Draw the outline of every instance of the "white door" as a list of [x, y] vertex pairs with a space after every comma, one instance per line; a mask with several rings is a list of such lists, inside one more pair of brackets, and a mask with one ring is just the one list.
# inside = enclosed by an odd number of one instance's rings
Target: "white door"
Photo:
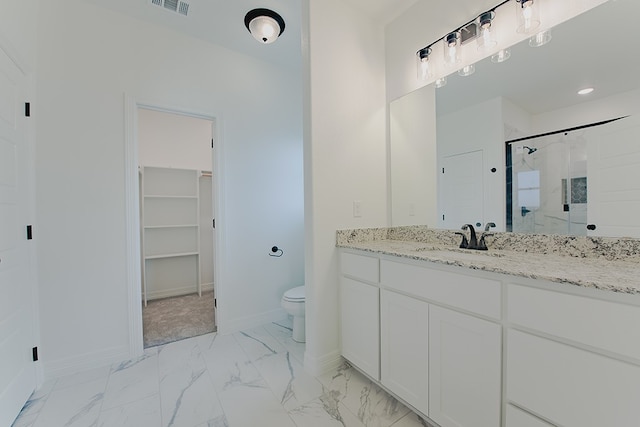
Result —
[[587, 198], [588, 204], [587, 223], [596, 229], [587, 231], [589, 235], [600, 236], [621, 237], [625, 236], [640, 237], [640, 223], [638, 223], [638, 214], [640, 210], [640, 144], [638, 140], [640, 133], [640, 115], [635, 115], [604, 125], [589, 130], [588, 144], [587, 185]]
[[26, 222], [29, 215], [28, 154], [25, 133], [26, 120], [24, 116], [26, 77], [11, 59], [0, 48], [0, 362], [0, 426], [9, 426], [35, 388], [36, 374], [31, 350], [35, 346], [33, 278], [30, 263], [29, 243], [26, 237]]
[[483, 150], [444, 157], [440, 170], [440, 216], [439, 220], [445, 229], [458, 229], [465, 224], [483, 224], [483, 175], [482, 171], [483, 165]]

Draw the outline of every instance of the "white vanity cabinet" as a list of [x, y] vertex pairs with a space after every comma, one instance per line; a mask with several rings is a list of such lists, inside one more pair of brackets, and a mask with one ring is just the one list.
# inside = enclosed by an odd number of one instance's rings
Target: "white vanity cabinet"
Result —
[[379, 289], [379, 259], [375, 257], [364, 256], [342, 252], [340, 260], [342, 275], [340, 282], [340, 299], [342, 355], [353, 364], [373, 379], [380, 380], [380, 374]]
[[429, 417], [443, 427], [473, 426], [484, 427], [499, 426], [501, 409], [501, 341], [502, 327], [498, 324], [444, 308], [432, 305], [429, 312], [429, 342], [430, 346], [429, 371]]
[[[508, 401], [550, 423], [567, 427], [594, 427], [598, 426], [635, 427], [640, 425], [640, 306], [512, 284], [508, 288], [508, 317], [510, 322], [507, 334], [507, 349], [506, 396]], [[513, 415], [507, 418], [507, 427], [520, 427], [519, 421], [513, 421]]]
[[428, 415], [429, 371], [429, 304], [423, 301], [388, 290], [382, 288], [381, 293], [380, 321], [381, 339], [381, 383], [399, 397], [423, 413]]
[[[462, 274], [427, 264], [406, 263], [382, 259], [381, 264], [381, 348], [382, 384], [407, 402], [443, 427], [488, 426], [499, 426], [501, 415], [501, 326], [497, 321], [501, 318], [501, 283], [495, 280]], [[496, 323], [483, 319], [475, 315], [496, 319]]]
[[387, 390], [441, 427], [640, 427], [640, 295], [607, 291], [460, 266], [379, 253], [342, 249], [342, 331], [344, 356]]
[[341, 320], [342, 354], [351, 363], [416, 410], [445, 427], [499, 427], [501, 417], [501, 333], [501, 283], [494, 280], [457, 273], [450, 268], [439, 268], [426, 263], [400, 262], [388, 257], [380, 259], [367, 254], [350, 251], [341, 251]]

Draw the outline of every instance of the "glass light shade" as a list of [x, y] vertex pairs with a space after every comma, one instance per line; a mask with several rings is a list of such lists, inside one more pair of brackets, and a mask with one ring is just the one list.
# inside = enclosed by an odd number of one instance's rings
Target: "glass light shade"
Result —
[[491, 56], [491, 61], [494, 63], [500, 63], [505, 61], [509, 59], [511, 54], [509, 49], [501, 49], [501, 50]]
[[492, 27], [492, 21], [495, 16], [495, 12], [491, 11], [481, 14], [477, 21], [478, 30], [479, 32], [477, 38], [477, 47], [479, 51], [488, 51], [497, 45], [497, 40], [495, 32]]
[[432, 73], [429, 60], [429, 56], [431, 53], [431, 49], [427, 47], [418, 51], [416, 54], [417, 68], [417, 77], [419, 81], [424, 81], [431, 77]]
[[447, 79], [445, 75], [444, 77], [443, 77], [436, 79], [435, 83], [435, 87], [437, 88], [441, 88], [445, 86], [447, 83]]
[[472, 64], [465, 66], [459, 70], [458, 69], [458, 73], [459, 75], [464, 77], [469, 76], [475, 73], [475, 66]]
[[532, 47], [539, 47], [545, 45], [551, 41], [552, 37], [550, 30], [546, 30], [538, 33], [535, 35], [529, 38], [529, 45]]
[[516, 4], [517, 12], [517, 26], [516, 31], [519, 33], [532, 33], [540, 26], [539, 7], [535, 0], [517, 0]]
[[461, 57], [460, 53], [461, 49], [461, 33], [457, 32], [450, 33], [443, 39], [444, 47], [444, 61], [447, 66], [453, 66], [461, 61]]
[[280, 36], [280, 26], [276, 20], [268, 16], [258, 16], [250, 21], [249, 26], [249, 31], [256, 40], [262, 43], [267, 44], [274, 42]]

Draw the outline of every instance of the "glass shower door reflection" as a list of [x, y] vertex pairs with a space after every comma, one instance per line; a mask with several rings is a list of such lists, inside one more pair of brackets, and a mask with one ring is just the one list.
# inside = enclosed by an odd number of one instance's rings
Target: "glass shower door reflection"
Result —
[[586, 142], [579, 131], [542, 136], [511, 143], [507, 159], [511, 161], [511, 216], [511, 228], [512, 232], [533, 233], [586, 235]]

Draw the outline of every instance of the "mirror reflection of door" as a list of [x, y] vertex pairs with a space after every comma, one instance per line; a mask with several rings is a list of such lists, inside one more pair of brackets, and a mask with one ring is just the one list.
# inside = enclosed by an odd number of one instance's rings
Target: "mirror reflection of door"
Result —
[[442, 228], [451, 229], [458, 229], [465, 224], [471, 224], [475, 226], [479, 224], [484, 225], [483, 210], [483, 199], [484, 189], [482, 169], [483, 165], [483, 150], [469, 152], [445, 157], [444, 156], [440, 173], [440, 180], [441, 198], [440, 219]]

